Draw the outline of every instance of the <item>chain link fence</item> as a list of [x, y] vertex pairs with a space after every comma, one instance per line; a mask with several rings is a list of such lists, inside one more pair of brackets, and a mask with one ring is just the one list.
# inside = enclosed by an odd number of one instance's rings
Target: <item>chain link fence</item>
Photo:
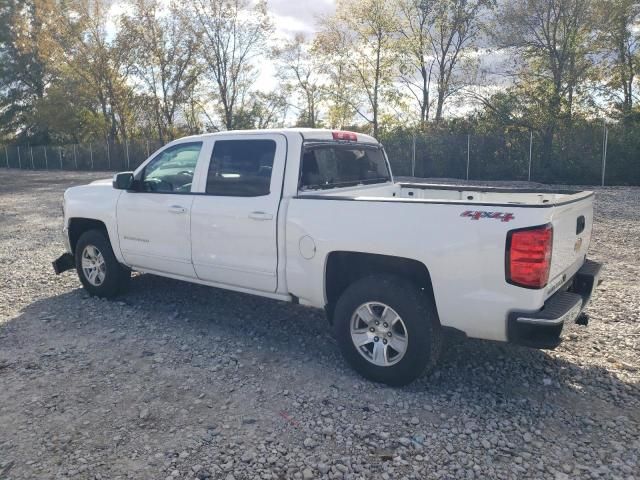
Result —
[[[445, 178], [479, 180], [505, 180], [594, 185], [640, 185], [640, 137], [620, 127], [593, 126], [573, 131], [567, 138], [554, 140], [550, 156], [543, 148], [543, 138], [529, 131], [516, 131], [501, 135], [433, 133], [429, 134], [394, 133], [382, 136], [381, 140], [385, 147], [395, 175], [429, 178]], [[124, 143], [105, 142], [71, 145], [10, 145], [0, 146], [0, 166], [8, 168], [33, 169], [120, 171], [133, 170], [162, 145], [158, 141], [144, 140], [133, 140]]]
[[640, 137], [632, 131], [626, 131], [622, 128], [593, 125], [573, 131], [563, 138], [555, 138], [551, 147], [545, 149], [544, 140], [540, 135], [527, 131], [516, 131], [501, 135], [455, 134], [444, 133], [417, 135], [408, 133], [383, 136], [382, 140], [390, 160], [395, 175], [429, 178], [444, 178], [478, 180], [535, 181], [546, 183], [556, 183], [594, 185], [640, 185]]
[[121, 171], [134, 170], [155, 151], [163, 145], [157, 141], [135, 140], [130, 142], [119, 143], [113, 142], [94, 142], [86, 144], [58, 145], [8, 145], [0, 146], [0, 167], [36, 170], [85, 170], [108, 171]]

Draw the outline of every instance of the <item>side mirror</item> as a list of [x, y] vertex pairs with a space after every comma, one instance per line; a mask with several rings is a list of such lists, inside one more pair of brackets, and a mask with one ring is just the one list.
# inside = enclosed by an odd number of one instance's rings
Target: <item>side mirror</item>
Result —
[[130, 190], [134, 183], [134, 179], [133, 172], [119, 172], [114, 175], [113, 180], [113, 188], [120, 190]]

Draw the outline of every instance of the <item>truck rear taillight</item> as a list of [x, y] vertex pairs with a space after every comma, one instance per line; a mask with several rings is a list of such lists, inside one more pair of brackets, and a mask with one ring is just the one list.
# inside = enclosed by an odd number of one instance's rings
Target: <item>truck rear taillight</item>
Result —
[[547, 284], [549, 277], [553, 239], [553, 228], [551, 224], [541, 226], [510, 231], [507, 235], [505, 268], [507, 282], [522, 287], [536, 289], [543, 288]]
[[357, 141], [357, 135], [355, 132], [345, 131], [332, 131], [332, 136], [334, 140], [338, 140]]

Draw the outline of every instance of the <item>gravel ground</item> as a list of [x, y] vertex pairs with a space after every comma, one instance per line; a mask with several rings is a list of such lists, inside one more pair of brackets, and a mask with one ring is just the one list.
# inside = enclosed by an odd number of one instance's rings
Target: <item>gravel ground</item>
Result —
[[130, 292], [115, 302], [88, 298], [72, 271], [56, 278], [49, 262], [62, 252], [60, 199], [64, 188], [108, 175], [96, 173], [0, 171], [0, 479], [55, 478], [94, 479], [133, 478], [139, 479], [412, 478], [469, 479], [473, 478], [640, 479], [640, 282], [640, 188], [598, 188], [592, 258], [606, 263], [605, 280], [589, 309], [589, 327], [570, 326], [564, 343], [552, 353], [475, 340], [450, 340], [436, 373], [399, 390], [363, 381], [344, 363], [319, 311], [147, 275], [135, 276]]

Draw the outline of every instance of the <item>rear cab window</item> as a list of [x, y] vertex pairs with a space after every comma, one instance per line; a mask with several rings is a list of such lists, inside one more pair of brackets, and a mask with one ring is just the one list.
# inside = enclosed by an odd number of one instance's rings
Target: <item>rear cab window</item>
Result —
[[335, 188], [370, 184], [391, 182], [391, 177], [382, 147], [375, 145], [363, 145], [332, 143], [305, 144], [301, 165], [299, 181], [299, 190], [304, 191]]

